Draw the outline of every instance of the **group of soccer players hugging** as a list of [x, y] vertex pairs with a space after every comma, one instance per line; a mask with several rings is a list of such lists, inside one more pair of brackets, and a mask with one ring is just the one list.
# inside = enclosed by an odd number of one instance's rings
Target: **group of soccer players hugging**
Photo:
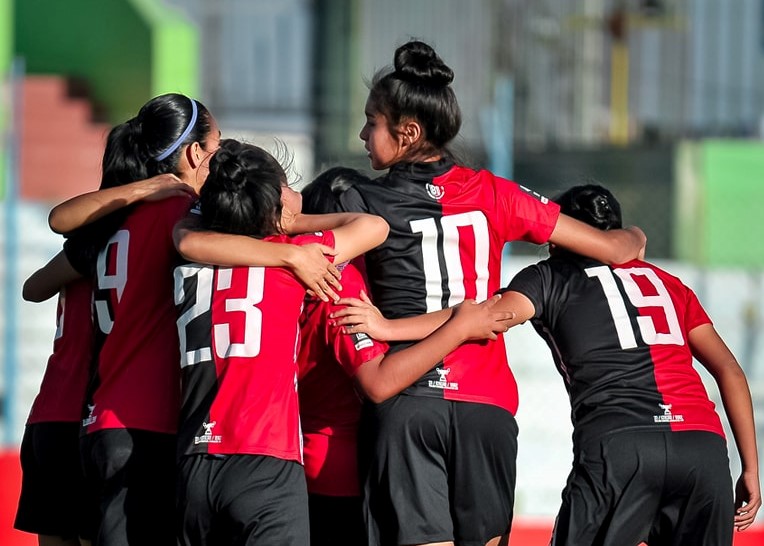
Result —
[[[197, 100], [178, 94], [159, 95], [108, 134], [100, 190], [70, 199], [51, 210], [50, 228], [66, 236], [63, 250], [24, 283], [24, 299], [39, 302], [60, 293], [56, 338], [39, 393], [31, 410], [21, 448], [23, 483], [15, 527], [37, 534], [42, 545], [330, 545], [507, 544], [512, 521], [516, 472], [518, 391], [502, 339], [508, 328], [529, 320], [546, 342], [570, 397], [574, 458], [551, 539], [552, 545], [731, 545], [733, 531], [750, 527], [761, 504], [752, 404], [746, 377], [691, 290], [676, 277], [643, 260], [647, 240], [640, 228], [623, 228], [619, 203], [607, 189], [595, 184], [572, 187], [552, 201], [506, 179], [459, 164], [447, 147], [460, 130], [461, 116], [452, 87], [453, 73], [428, 44], [412, 40], [396, 49], [393, 66], [379, 71], [371, 82], [361, 135], [373, 169], [385, 172], [373, 181], [353, 169], [336, 167], [322, 173], [299, 193], [290, 188], [282, 164], [264, 149], [234, 140], [221, 140], [215, 117]], [[499, 286], [502, 246], [514, 239], [549, 245], [550, 258], [522, 270], [506, 287]], [[716, 379], [743, 468], [733, 492], [723, 426], [693, 366], [694, 357]]]

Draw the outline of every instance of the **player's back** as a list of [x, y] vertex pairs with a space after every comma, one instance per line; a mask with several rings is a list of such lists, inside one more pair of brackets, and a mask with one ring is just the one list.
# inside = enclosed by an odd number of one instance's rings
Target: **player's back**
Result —
[[141, 204], [134, 209], [98, 255], [94, 299], [94, 313], [97, 361], [88, 401], [90, 413], [83, 423], [88, 432], [106, 428], [131, 428], [167, 433], [176, 432], [179, 403], [178, 347], [173, 298], [172, 269], [179, 259], [174, 246], [172, 235], [174, 224], [188, 212], [190, 198], [178, 197], [157, 202]]
[[532, 324], [547, 342], [570, 395], [576, 437], [586, 434], [600, 434], [617, 430], [708, 430], [722, 434], [719, 419], [692, 364], [692, 355], [688, 342], [688, 333], [694, 328], [710, 321], [692, 291], [677, 278], [647, 262], [635, 261], [612, 267], [590, 259], [565, 254], [542, 262], [520, 272], [508, 287], [529, 296], [537, 310]]

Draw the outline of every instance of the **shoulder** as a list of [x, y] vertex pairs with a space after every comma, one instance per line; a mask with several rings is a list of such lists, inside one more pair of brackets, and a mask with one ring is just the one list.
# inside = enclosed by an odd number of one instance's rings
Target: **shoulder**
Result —
[[142, 202], [135, 207], [134, 214], [145, 216], [153, 217], [159, 220], [172, 218], [174, 220], [186, 215], [189, 211], [194, 203], [194, 199], [189, 196], [177, 196], [155, 201]]
[[357, 268], [349, 263], [342, 269], [341, 278], [342, 289], [340, 293], [340, 297], [359, 297], [360, 293], [362, 290], [368, 293], [367, 286], [363, 276]]

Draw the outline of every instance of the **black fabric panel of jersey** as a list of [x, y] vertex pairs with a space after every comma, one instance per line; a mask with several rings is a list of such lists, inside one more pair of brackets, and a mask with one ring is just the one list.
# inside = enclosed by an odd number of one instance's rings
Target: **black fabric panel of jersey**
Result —
[[597, 261], [572, 255], [545, 260], [520, 272], [510, 283], [508, 288], [526, 295], [536, 306], [536, 316], [531, 323], [550, 348], [556, 366], [565, 383], [571, 402], [571, 418], [575, 428], [574, 441], [619, 430], [645, 428], [653, 430], [670, 430], [670, 425], [652, 423], [652, 416], [663, 401], [656, 383], [650, 347], [642, 340], [636, 319], [640, 313], [626, 298], [621, 282], [616, 283], [621, 293], [638, 347], [626, 350], [622, 349], [610, 309], [601, 284], [587, 275], [585, 269], [604, 265]]

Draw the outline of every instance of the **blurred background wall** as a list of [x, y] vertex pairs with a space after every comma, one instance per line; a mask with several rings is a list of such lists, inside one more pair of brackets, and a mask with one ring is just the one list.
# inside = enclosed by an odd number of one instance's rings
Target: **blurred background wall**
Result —
[[[204, 101], [219, 121], [223, 134], [271, 147], [278, 138], [294, 155], [294, 181], [305, 181], [327, 166], [342, 164], [370, 170], [358, 133], [363, 123], [367, 84], [376, 70], [390, 64], [395, 47], [413, 37], [429, 41], [456, 73], [454, 85], [465, 119], [455, 150], [469, 164], [486, 167], [550, 196], [576, 183], [595, 179], [612, 188], [623, 203], [627, 222], [639, 225], [649, 234], [648, 257], [681, 276], [698, 294], [748, 373], [757, 413], [759, 438], [764, 438], [764, 245], [759, 220], [764, 212], [764, 0], [384, 0], [0, 0], [0, 253], [0, 331], [4, 339], [0, 348], [0, 438], [9, 451], [1, 471], [8, 486], [0, 499], [0, 544], [8, 516], [1, 506], [15, 506], [16, 449], [53, 340], [55, 303], [30, 304], [20, 301], [20, 283], [59, 249], [63, 240], [47, 231], [46, 216], [51, 204], [98, 186], [104, 139], [109, 127], [130, 117], [152, 96], [176, 90]], [[517, 508], [522, 523], [540, 517], [542, 545], [571, 462], [567, 399], [546, 348], [525, 325], [509, 335], [510, 354], [521, 388]], [[544, 255], [538, 247], [514, 243], [507, 251], [505, 277]], [[739, 470], [735, 448], [730, 444], [733, 473]], [[714, 384], [707, 380], [712, 398], [719, 400]]]

